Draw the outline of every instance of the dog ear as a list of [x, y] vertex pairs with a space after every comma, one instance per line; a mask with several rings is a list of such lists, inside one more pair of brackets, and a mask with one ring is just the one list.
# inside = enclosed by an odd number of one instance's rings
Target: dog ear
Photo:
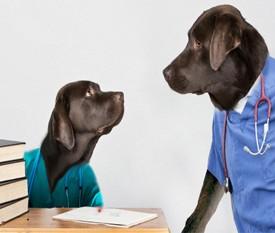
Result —
[[68, 113], [66, 109], [66, 102], [65, 102], [63, 97], [57, 97], [55, 107], [52, 114], [52, 118], [51, 125], [52, 129], [53, 137], [59, 142], [66, 148], [70, 150], [74, 147], [75, 143], [74, 131], [73, 130], [71, 122], [68, 116]]
[[213, 70], [217, 71], [219, 68], [223, 63], [226, 57], [231, 51], [235, 49], [240, 45], [241, 41], [241, 31], [239, 19], [235, 16], [228, 14], [223, 14], [225, 15], [217, 16], [216, 18], [215, 25], [211, 39], [209, 52], [210, 54], [210, 64]]

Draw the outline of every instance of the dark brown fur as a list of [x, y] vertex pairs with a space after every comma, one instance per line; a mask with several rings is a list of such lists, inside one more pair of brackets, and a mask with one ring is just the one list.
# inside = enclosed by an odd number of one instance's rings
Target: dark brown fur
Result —
[[[246, 22], [239, 11], [235, 7], [228, 5], [221, 5], [210, 9], [204, 12], [195, 22], [188, 33], [188, 42], [186, 47], [180, 55], [167, 67], [163, 71], [165, 78], [171, 88], [181, 94], [192, 93], [199, 94], [208, 93], [213, 104], [218, 108], [224, 110], [230, 110], [244, 96], [245, 96], [261, 72], [268, 54], [267, 47], [262, 37], [253, 26]], [[191, 216], [189, 217], [183, 230], [184, 233], [203, 233], [209, 220], [214, 213], [219, 202], [223, 195], [223, 188], [209, 171], [207, 171], [197, 206]]]
[[164, 75], [170, 87], [174, 90], [182, 94], [191, 93], [199, 94], [208, 93], [214, 105], [220, 109], [229, 110], [246, 94], [260, 73], [264, 65], [268, 52], [266, 45], [263, 39], [256, 29], [246, 22], [237, 9], [228, 5], [224, 5], [209, 9], [202, 14], [196, 21], [191, 28], [188, 33], [189, 40], [185, 49], [169, 66], [164, 69]]
[[56, 103], [51, 116], [48, 127], [48, 131], [46, 136], [42, 143], [41, 150], [45, 163], [50, 188], [52, 192], [58, 180], [72, 165], [85, 162], [89, 162], [96, 144], [98, 140], [101, 136], [110, 132], [112, 128], [120, 122], [122, 118], [124, 110], [124, 98], [122, 92], [102, 92], [98, 84], [88, 81], [80, 81], [66, 84], [58, 93], [56, 99]]

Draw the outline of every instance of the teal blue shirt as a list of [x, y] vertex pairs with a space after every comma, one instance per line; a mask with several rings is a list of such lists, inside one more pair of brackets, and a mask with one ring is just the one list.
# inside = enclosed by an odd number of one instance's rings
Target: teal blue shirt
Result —
[[[29, 207], [43, 208], [62, 207], [68, 207], [73, 207], [86, 206], [103, 206], [103, 202], [101, 193], [94, 173], [92, 167], [88, 164], [81, 164], [72, 166], [66, 173], [64, 176], [59, 179], [53, 192], [51, 194], [48, 182], [44, 160], [41, 154], [40, 149], [35, 149], [24, 153], [24, 157], [26, 165], [26, 175], [29, 180], [30, 176], [33, 169], [35, 160], [37, 156], [41, 156], [37, 167], [31, 191], [29, 195]], [[80, 198], [79, 179], [81, 178], [79, 174], [80, 170], [82, 174], [82, 194]], [[68, 198], [66, 197], [65, 186], [65, 180], [67, 179], [68, 194]]]

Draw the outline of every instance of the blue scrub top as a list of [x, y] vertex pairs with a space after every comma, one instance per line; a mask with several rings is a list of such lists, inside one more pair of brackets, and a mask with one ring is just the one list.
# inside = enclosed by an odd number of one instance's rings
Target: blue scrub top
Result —
[[59, 179], [53, 192], [51, 194], [48, 182], [44, 160], [39, 148], [24, 153], [24, 157], [26, 166], [26, 176], [29, 181], [34, 164], [35, 159], [40, 155], [40, 160], [38, 166], [36, 170], [35, 177], [33, 183], [31, 192], [29, 198], [29, 207], [40, 208], [64, 207], [68, 207], [68, 204], [65, 191], [65, 181], [67, 178], [68, 191], [69, 203], [69, 207], [79, 207], [79, 199], [80, 195], [79, 188], [79, 170], [81, 167], [82, 173], [82, 198], [80, 198], [80, 206], [103, 206], [103, 202], [101, 193], [94, 173], [92, 168], [89, 164], [85, 164], [75, 165], [70, 168], [64, 176]]
[[[254, 106], [260, 95], [261, 84], [259, 82], [251, 96], [249, 98], [241, 115], [233, 110], [228, 112], [226, 146], [226, 154], [228, 173], [230, 179], [233, 187], [233, 191], [231, 195], [232, 206], [235, 222], [239, 233], [275, 233], [275, 60], [269, 56], [262, 71], [265, 81], [265, 90], [272, 103], [272, 107], [270, 125], [266, 143], [271, 145], [264, 155], [253, 156], [243, 150], [244, 146], [248, 146], [252, 151], [256, 151], [256, 146], [254, 128]], [[214, 114], [212, 133], [212, 143], [209, 158], [208, 169], [218, 180], [222, 186], [225, 180], [224, 171], [224, 162], [222, 158], [222, 152], [223, 132], [225, 112], [216, 110]], [[263, 131], [263, 126], [267, 118], [267, 104], [262, 104], [259, 108], [258, 127], [259, 143], [261, 146]]]

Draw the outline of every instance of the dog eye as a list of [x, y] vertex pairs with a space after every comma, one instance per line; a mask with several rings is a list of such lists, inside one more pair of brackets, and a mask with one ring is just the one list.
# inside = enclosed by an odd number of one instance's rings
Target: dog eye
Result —
[[90, 87], [87, 91], [85, 96], [88, 97], [94, 96], [95, 94], [95, 90], [91, 88]]
[[194, 48], [197, 49], [201, 48], [202, 47], [202, 43], [200, 41], [196, 40], [194, 40]]

